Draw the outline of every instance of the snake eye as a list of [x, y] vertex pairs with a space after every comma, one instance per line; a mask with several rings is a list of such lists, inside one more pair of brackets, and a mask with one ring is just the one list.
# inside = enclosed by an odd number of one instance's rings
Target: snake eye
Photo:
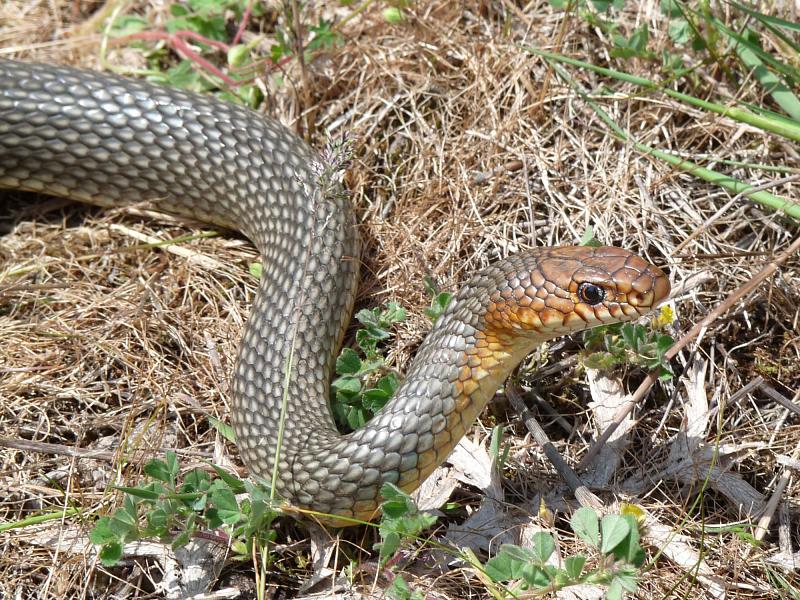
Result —
[[600, 286], [590, 283], [585, 282], [580, 284], [577, 293], [580, 300], [590, 305], [595, 305], [601, 303], [605, 297], [605, 290]]

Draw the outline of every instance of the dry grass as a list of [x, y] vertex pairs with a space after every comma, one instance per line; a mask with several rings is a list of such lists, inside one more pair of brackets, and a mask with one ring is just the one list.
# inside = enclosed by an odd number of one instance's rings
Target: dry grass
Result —
[[[705, 270], [711, 277], [674, 298], [678, 333], [689, 329], [798, 235], [795, 226], [741, 199], [707, 222], [732, 196], [613, 140], [591, 110], [544, 64], [519, 46], [555, 47], [589, 61], [605, 61], [603, 41], [581, 20], [564, 21], [546, 2], [521, 8], [511, 2], [419, 2], [411, 22], [397, 28], [383, 23], [378, 5], [346, 24], [346, 45], [310, 65], [304, 91], [296, 64], [288, 65], [292, 85], [272, 88], [271, 111], [293, 126], [299, 114], [311, 108], [318, 124], [351, 134], [357, 158], [349, 176], [366, 243], [360, 302], [365, 305], [396, 298], [411, 310], [391, 355], [401, 370], [428, 327], [423, 275], [430, 275], [445, 289], [454, 289], [468, 272], [522, 247], [575, 243], [589, 225], [601, 241], [632, 248], [668, 269], [675, 283]], [[109, 509], [116, 497], [109, 485], [135, 485], [145, 460], [173, 447], [190, 467], [204, 457], [222, 464], [238, 464], [238, 458], [209, 425], [207, 415], [228, 420], [227, 378], [255, 284], [246, 266], [258, 257], [252, 247], [236, 237], [197, 238], [180, 246], [218, 263], [213, 269], [196, 260], [141, 245], [130, 230], [165, 240], [202, 231], [187, 224], [127, 210], [106, 211], [47, 199], [5, 193], [0, 210], [0, 273], [15, 273], [0, 282], [0, 427], [3, 437], [56, 444], [63, 450], [42, 453], [11, 448], [0, 451], [0, 522], [9, 523], [57, 506], [80, 507], [82, 517], [0, 533], [0, 597], [148, 597], [147, 567], [107, 572], [86, 554], [71, 554], [48, 539]], [[795, 456], [800, 442], [800, 419], [758, 387], [743, 395], [735, 393], [760, 375], [773, 390], [796, 402], [800, 380], [800, 264], [795, 256], [771, 279], [705, 332], [695, 352], [709, 363], [703, 381], [713, 413], [702, 444], [724, 449], [723, 466], [769, 497], [783, 471], [778, 457]], [[659, 477], [675, 437], [686, 428], [684, 384], [658, 386], [642, 407], [615, 484], [643, 472], [654, 475], [628, 496], [617, 486], [595, 491], [607, 500], [631, 498], [700, 548], [713, 574], [730, 586], [729, 597], [785, 597], [770, 578], [762, 560], [778, 550], [777, 515], [759, 549], [733, 533], [704, 533], [704, 525], [755, 521], [718, 490], [701, 490], [705, 475]], [[798, 149], [753, 130], [658, 97], [633, 98], [621, 95], [604, 100], [604, 108], [640, 140], [662, 149], [754, 163], [798, 165]], [[85, 22], [92, 6], [58, 0], [46, 4], [11, 0], [0, 7], [0, 55], [96, 66], [98, 36], [66, 37], [66, 31]], [[707, 598], [709, 588], [667, 558], [659, 559], [644, 578], [640, 598]], [[484, 598], [487, 593], [470, 569], [436, 575], [421, 561], [406, 568], [413, 585], [437, 598]], [[509, 498], [531, 499], [537, 490], [560, 485], [538, 452], [516, 438]], [[551, 382], [555, 405], [581, 430], [586, 393]], [[275, 580], [291, 594], [307, 575], [293, 558], [308, 551], [300, 544], [280, 555]], [[646, 1], [621, 16], [627, 26], [650, 22], [656, 49], [667, 34], [655, 1]], [[782, 495], [788, 538], [798, 544], [797, 484], [791, 480]], [[566, 436], [556, 425], [547, 428], [567, 458], [578, 460], [588, 444], [581, 436]], [[138, 0], [130, 7], [159, 24], [166, 12], [159, 3]], [[719, 165], [719, 169], [756, 184], [766, 182], [765, 172]], [[67, 448], [104, 450], [97, 459], [68, 456]], [[790, 198], [800, 197], [796, 181], [770, 190]], [[737, 89], [737, 96], [759, 104], [758, 88]], [[625, 68], [649, 77], [649, 65], [629, 60]], [[595, 89], [595, 76], [575, 70], [571, 74]], [[371, 532], [347, 535], [369, 548]], [[287, 524], [283, 543], [304, 535]], [[372, 587], [373, 575], [365, 574], [364, 592], [380, 593]], [[715, 75], [698, 72], [701, 87]], [[135, 577], [126, 589], [116, 577]], [[680, 369], [690, 358], [686, 352], [675, 363]], [[127, 55], [116, 49], [112, 61]]]

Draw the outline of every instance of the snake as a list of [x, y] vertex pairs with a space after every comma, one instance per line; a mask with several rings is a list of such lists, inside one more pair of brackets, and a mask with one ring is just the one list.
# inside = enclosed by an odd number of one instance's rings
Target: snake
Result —
[[517, 365], [542, 342], [601, 325], [631, 320], [645, 314], [669, 296], [669, 279], [661, 269], [628, 250], [607, 246], [536, 247], [510, 255], [469, 276], [425, 336], [393, 397], [368, 423], [349, 433], [341, 433], [334, 423], [329, 400], [336, 359], [348, 327], [358, 287], [360, 247], [356, 210], [340, 178], [331, 173], [332, 158], [314, 150], [285, 126], [259, 112], [214, 97], [120, 76], [62, 66], [0, 59], [0, 188], [41, 193], [106, 207], [146, 203], [157, 210], [241, 233], [259, 249], [263, 270], [238, 350], [231, 382], [231, 420], [239, 453], [252, 478], [269, 483], [287, 507], [316, 514], [337, 524], [374, 518], [382, 501], [381, 487], [388, 482], [407, 492], [414, 490], [442, 463]]

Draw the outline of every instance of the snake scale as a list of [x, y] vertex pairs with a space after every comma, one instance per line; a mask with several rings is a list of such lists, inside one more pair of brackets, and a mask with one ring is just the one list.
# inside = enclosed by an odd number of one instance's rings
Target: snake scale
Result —
[[320, 185], [321, 158], [285, 127], [251, 110], [202, 95], [105, 74], [64, 67], [2, 60], [0, 64], [0, 187], [38, 192], [105, 206], [147, 201], [159, 210], [242, 232], [262, 253], [263, 273], [238, 352], [232, 383], [232, 421], [240, 453], [252, 475], [271, 480], [282, 404], [286, 393], [285, 432], [279, 454], [277, 493], [293, 506], [347, 518], [370, 519], [379, 505], [381, 484], [388, 481], [407, 491], [417, 487], [447, 456], [512, 369], [540, 342], [601, 324], [633, 319], [647, 312], [669, 294], [668, 278], [656, 267], [626, 250], [610, 247], [569, 247], [539, 248], [508, 257], [475, 274], [461, 288], [422, 343], [395, 397], [365, 426], [344, 436], [336, 429], [328, 406], [330, 378], [353, 306], [357, 286], [359, 245], [354, 212], [346, 197]]

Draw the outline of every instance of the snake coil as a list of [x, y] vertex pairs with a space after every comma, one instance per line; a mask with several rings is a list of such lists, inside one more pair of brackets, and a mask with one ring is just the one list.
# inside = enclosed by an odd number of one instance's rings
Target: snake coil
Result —
[[346, 517], [371, 519], [379, 503], [381, 484], [391, 482], [408, 491], [416, 487], [447, 456], [512, 369], [540, 342], [601, 324], [629, 320], [645, 313], [669, 294], [669, 281], [657, 267], [623, 249], [577, 247], [541, 248], [511, 256], [475, 274], [456, 295], [423, 342], [395, 398], [363, 428], [344, 436], [336, 430], [328, 405], [330, 378], [356, 294], [359, 246], [353, 209], [338, 194], [324, 193], [317, 180], [318, 158], [305, 143], [279, 124], [245, 108], [204, 96], [118, 77], [64, 67], [1, 60], [0, 65], [0, 187], [33, 191], [108, 206], [148, 200], [156, 209], [240, 231], [255, 243], [262, 255], [264, 271], [239, 350], [232, 384], [232, 419], [239, 450], [252, 475], [271, 479], [283, 398], [287, 396], [285, 430], [278, 466], [278, 493], [293, 506]]

